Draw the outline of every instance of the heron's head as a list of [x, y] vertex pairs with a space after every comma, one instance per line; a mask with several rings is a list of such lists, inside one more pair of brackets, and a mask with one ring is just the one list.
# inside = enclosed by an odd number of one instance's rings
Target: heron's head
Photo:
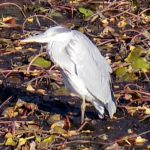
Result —
[[65, 28], [61, 26], [55, 26], [57, 27], [52, 27], [48, 29], [48, 30], [43, 33], [36, 35], [30, 37], [20, 41], [20, 42], [25, 43], [29, 42], [32, 43], [30, 42], [44, 43], [48, 43], [53, 40], [59, 40], [59, 37], [60, 37], [60, 40], [62, 40], [62, 38], [60, 36], [57, 35], [61, 35], [62, 33], [66, 33], [70, 31], [70, 30]]

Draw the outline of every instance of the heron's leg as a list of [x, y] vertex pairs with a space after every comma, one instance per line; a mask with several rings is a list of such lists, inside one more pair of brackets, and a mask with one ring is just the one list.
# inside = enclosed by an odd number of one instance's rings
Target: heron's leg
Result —
[[84, 119], [86, 106], [85, 96], [82, 96], [82, 100], [81, 109], [81, 125], [84, 121]]

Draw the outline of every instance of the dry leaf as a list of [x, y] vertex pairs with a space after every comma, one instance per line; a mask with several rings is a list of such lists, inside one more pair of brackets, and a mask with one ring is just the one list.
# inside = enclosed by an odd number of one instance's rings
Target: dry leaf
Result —
[[33, 18], [28, 18], [27, 21], [29, 23], [33, 23], [34, 18], [33, 20]]
[[35, 92], [35, 90], [30, 83], [29, 86], [28, 84], [26, 90], [30, 92]]
[[42, 95], [46, 95], [47, 94], [46, 90], [42, 89], [37, 89], [37, 93]]
[[140, 136], [138, 136], [135, 141], [136, 145], [142, 145], [147, 141], [149, 141], [147, 139], [143, 138]]

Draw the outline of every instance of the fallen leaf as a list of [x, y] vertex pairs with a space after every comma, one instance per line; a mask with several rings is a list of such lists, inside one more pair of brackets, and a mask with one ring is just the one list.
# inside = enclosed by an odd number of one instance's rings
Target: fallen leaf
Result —
[[43, 89], [37, 89], [37, 91], [36, 91], [38, 94], [45, 95], [47, 94], [47, 91]]
[[24, 138], [20, 138], [19, 141], [18, 146], [21, 146], [26, 144], [27, 140]]
[[138, 107], [134, 107], [128, 106], [126, 108], [129, 114], [133, 116], [138, 110]]
[[91, 9], [85, 9], [87, 8], [80, 7], [79, 10], [79, 12], [83, 14], [85, 17], [89, 17], [93, 15], [93, 11], [89, 10]]
[[135, 141], [136, 145], [142, 145], [149, 140], [146, 140], [148, 139], [143, 138], [140, 136], [138, 136]]
[[29, 85], [28, 83], [26, 90], [30, 92], [35, 92], [35, 90], [30, 83]]
[[[33, 61], [32, 66], [35, 66], [47, 69], [48, 68], [51, 66], [51, 61], [49, 61], [45, 59], [42, 57], [38, 57]], [[31, 62], [33, 58], [34, 57], [30, 57], [29, 60], [29, 62]]]
[[6, 146], [15, 146], [16, 144], [14, 140], [13, 141], [13, 137], [12, 139], [11, 137], [7, 139], [5, 143]]
[[6, 140], [7, 139], [5, 143], [6, 146], [15, 146], [16, 144], [16, 143], [13, 139], [13, 135], [11, 133], [7, 133], [5, 136]]
[[55, 141], [55, 137], [56, 136], [52, 135], [46, 138], [38, 144], [38, 147], [41, 149], [48, 149], [48, 145], [49, 146]]
[[33, 16], [32, 18], [28, 18], [27, 21], [29, 23], [33, 23], [34, 19]]
[[55, 127], [51, 127], [51, 131], [49, 132], [52, 134], [56, 134], [56, 133], [63, 136], [67, 135], [67, 131], [65, 130], [60, 126], [53, 126]]

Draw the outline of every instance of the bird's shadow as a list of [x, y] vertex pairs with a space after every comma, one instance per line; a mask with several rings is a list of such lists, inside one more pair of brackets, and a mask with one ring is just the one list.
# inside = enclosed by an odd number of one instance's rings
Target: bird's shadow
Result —
[[[7, 106], [0, 107], [0, 113], [2, 113], [6, 107], [7, 108], [8, 106], [12, 106], [12, 103], [14, 103], [18, 101], [18, 99], [20, 99], [24, 101], [29, 103], [33, 103], [37, 105], [40, 110], [51, 113], [52, 114], [59, 114], [65, 117], [66, 116], [77, 117], [81, 117], [81, 104], [82, 100], [81, 99], [77, 97], [67, 96], [52, 96], [52, 95], [46, 100], [43, 99], [43, 96], [41, 96], [37, 94], [30, 93], [22, 89], [18, 88], [10, 87], [6, 87], [0, 86], [0, 96], [1, 104], [5, 102], [10, 96], [12, 97], [11, 101], [8, 103], [6, 103]], [[96, 109], [95, 111], [94, 107], [87, 107], [85, 115], [90, 119], [98, 119], [98, 115]]]

